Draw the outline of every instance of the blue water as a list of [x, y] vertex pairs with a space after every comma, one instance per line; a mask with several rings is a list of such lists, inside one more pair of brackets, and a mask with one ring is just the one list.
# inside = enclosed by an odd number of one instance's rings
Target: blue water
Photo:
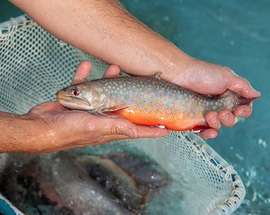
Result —
[[232, 164], [240, 175], [247, 189], [247, 194], [244, 203], [234, 214], [270, 214], [270, 125], [270, 115], [269, 111], [270, 105], [270, 90], [269, 86], [270, 76], [270, 1], [264, 0], [238, 0], [240, 1], [230, 0], [225, 1], [219, 0], [195, 0], [191, 1], [175, 0], [169, 0], [165, 1], [159, 0], [134, 0], [132, 1], [124, 0], [123, 3], [128, 10], [135, 16], [150, 27], [174, 43], [181, 49], [192, 56], [200, 59], [217, 63], [231, 67], [236, 73], [250, 81], [253, 87], [261, 92], [262, 97], [253, 103], [254, 110], [250, 117], [237, 123], [233, 128], [228, 128], [222, 127], [216, 139], [206, 141], [229, 163]]
[[15, 17], [14, 18], [18, 16], [23, 14], [23, 13], [20, 9], [16, 7], [7, 0], [1, 0], [0, 3], [0, 23], [1, 23], [7, 20], [11, 17]]
[[[233, 165], [240, 175], [246, 187], [247, 191], [246, 199], [242, 205], [234, 214], [270, 214], [270, 166], [270, 131], [269, 127], [270, 121], [269, 105], [270, 92], [269, 85], [270, 75], [269, 71], [270, 65], [270, 0], [226, 0], [195, 0], [191, 1], [177, 0], [121, 0], [121, 3], [137, 18], [175, 44], [181, 49], [190, 55], [200, 59], [217, 63], [231, 67], [236, 73], [249, 80], [253, 87], [262, 93], [262, 97], [253, 103], [254, 110], [250, 117], [237, 123], [233, 128], [228, 128], [222, 127], [216, 139], [206, 141], [215, 150], [229, 163]], [[15, 17], [23, 13], [7, 1], [0, 1], [0, 22], [7, 20], [11, 16]]]

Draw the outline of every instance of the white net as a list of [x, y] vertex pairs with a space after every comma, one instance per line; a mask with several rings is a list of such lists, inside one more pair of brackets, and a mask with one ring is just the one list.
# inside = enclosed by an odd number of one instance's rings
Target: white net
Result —
[[[177, 132], [171, 131], [169, 136], [162, 138], [113, 141], [99, 146], [88, 146], [82, 150], [87, 153], [97, 152], [104, 153], [122, 149], [138, 148], [157, 161], [170, 174], [172, 181], [168, 187], [149, 202], [147, 214], [211, 214], [215, 215], [222, 214], [230, 214], [237, 209], [242, 202], [245, 195], [245, 189], [241, 180], [236, 171], [199, 137], [190, 132]], [[28, 17], [24, 15], [0, 24], [0, 93], [0, 111], [10, 112], [22, 114], [37, 104], [51, 100], [55, 100], [55, 92], [69, 85], [77, 66], [81, 61], [86, 59], [90, 61], [92, 65], [88, 79], [100, 78], [107, 67], [107, 64], [59, 40], [48, 33]], [[7, 155], [3, 153], [0, 159], [0, 172], [5, 163]], [[74, 153], [81, 150], [75, 148]]]

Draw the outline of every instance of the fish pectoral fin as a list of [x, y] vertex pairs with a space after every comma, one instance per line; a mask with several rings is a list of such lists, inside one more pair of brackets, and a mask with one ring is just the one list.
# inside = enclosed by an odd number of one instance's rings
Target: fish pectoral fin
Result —
[[121, 111], [124, 109], [128, 108], [128, 106], [123, 106], [125, 107], [117, 107], [113, 108], [115, 107], [112, 108], [102, 109], [98, 111], [97, 110], [97, 115], [107, 117], [114, 117], [112, 118], [120, 117], [121, 115]]

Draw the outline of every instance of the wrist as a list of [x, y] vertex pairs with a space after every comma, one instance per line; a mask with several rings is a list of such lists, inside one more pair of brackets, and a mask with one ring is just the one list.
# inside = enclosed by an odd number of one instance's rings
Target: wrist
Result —
[[0, 152], [21, 152], [23, 147], [23, 143], [25, 142], [23, 137], [25, 134], [25, 129], [26, 127], [23, 122], [24, 122], [23, 118], [25, 118], [21, 115], [15, 114], [10, 113], [0, 112], [0, 126], [1, 130], [0, 141]]
[[156, 70], [157, 72], [160, 71], [162, 72], [161, 78], [165, 80], [176, 84], [181, 86], [184, 81], [185, 83], [187, 68], [191, 65], [194, 58], [185, 53], [178, 48], [172, 43], [168, 42], [171, 44], [166, 47], [163, 47], [160, 52], [158, 60], [158, 62], [162, 62], [164, 64], [160, 67], [161, 68]]
[[43, 150], [40, 146], [44, 140], [42, 137], [43, 127], [38, 125], [40, 120], [32, 114], [26, 114], [22, 115], [2, 112], [0, 112], [0, 127], [1, 131], [0, 140], [0, 153], [18, 152], [22, 152], [35, 153], [40, 152]]

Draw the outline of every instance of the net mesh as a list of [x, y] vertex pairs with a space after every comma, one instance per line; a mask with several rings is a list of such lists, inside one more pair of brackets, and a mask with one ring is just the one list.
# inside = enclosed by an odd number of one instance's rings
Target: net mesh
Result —
[[[245, 188], [237, 172], [229, 165], [209, 146], [200, 138], [191, 132], [179, 132], [171, 131], [167, 137], [152, 139], [120, 140], [111, 142], [98, 146], [88, 146], [82, 150], [89, 153], [93, 151], [101, 153], [123, 149], [138, 148], [157, 161], [161, 166], [167, 170], [172, 179], [172, 183], [149, 202], [147, 214], [230, 214], [237, 209], [242, 202], [245, 195]], [[26, 15], [15, 18], [0, 24], [0, 81], [0, 111], [23, 114], [36, 105], [46, 101], [55, 100], [55, 92], [69, 85], [78, 64], [83, 60], [89, 60], [92, 65], [88, 80], [100, 78], [107, 67], [107, 64], [59, 40], [44, 30]], [[0, 158], [0, 172], [4, 166], [8, 154], [2, 154]]]

